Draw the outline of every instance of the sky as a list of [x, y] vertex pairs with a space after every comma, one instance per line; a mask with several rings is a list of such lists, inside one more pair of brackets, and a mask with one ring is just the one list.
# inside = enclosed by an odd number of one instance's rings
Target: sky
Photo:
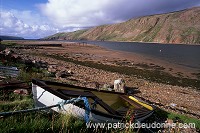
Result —
[[126, 21], [132, 18], [149, 15], [156, 14], [165, 13], [173, 11], [176, 11], [188, 8], [200, 6], [200, 0], [0, 0], [0, 35], [6, 35], [23, 37], [27, 39], [36, 39], [41, 38], [60, 32], [69, 32], [77, 30], [84, 29], [100, 25], [117, 23]]

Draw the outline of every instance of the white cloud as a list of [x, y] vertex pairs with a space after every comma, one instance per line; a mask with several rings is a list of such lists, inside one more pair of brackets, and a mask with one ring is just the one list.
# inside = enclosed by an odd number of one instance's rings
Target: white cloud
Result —
[[39, 38], [54, 34], [59, 31], [60, 32], [68, 32], [85, 28], [105, 24], [118, 23], [129, 19], [135, 17], [147, 15], [151, 14], [160, 13], [178, 10], [183, 9], [194, 6], [200, 4], [200, 0], [137, 0], [78, 0], [48, 0], [48, 2], [41, 4], [37, 4], [37, 6], [41, 12], [36, 12], [39, 10], [27, 10], [21, 11], [13, 9], [7, 10], [1, 9], [0, 15], [1, 15], [0, 25], [0, 29], [1, 35], [14, 35], [21, 36], [27, 38]]
[[13, 9], [8, 12], [10, 12], [16, 17], [21, 20], [23, 20], [24, 23], [28, 23], [30, 25], [43, 25], [47, 24], [47, 22], [49, 23], [50, 22], [45, 20], [47, 20], [47, 18], [43, 16], [42, 16], [37, 12], [29, 10], [25, 10], [21, 11]]
[[178, 10], [194, 6], [200, 4], [199, 0], [176, 0], [178, 1], [172, 0], [48, 0], [48, 2], [47, 3], [38, 5], [41, 11], [51, 22], [60, 27], [89, 27], [94, 26], [119, 22], [124, 21], [131, 18], [141, 16], [157, 13], [162, 13], [170, 11]]
[[[32, 22], [28, 24], [18, 18], [10, 11], [1, 11], [0, 14], [1, 18], [0, 25], [1, 35], [10, 35], [23, 37], [28, 38], [38, 38], [47, 36], [55, 33], [58, 32], [58, 29], [48, 25], [42, 24], [41, 25], [33, 24]], [[20, 13], [19, 11], [16, 12]], [[22, 16], [21, 19], [23, 19]], [[22, 13], [23, 15], [23, 12]], [[31, 19], [30, 20], [31, 22]]]
[[[95, 26], [104, 23], [113, 23], [115, 20], [112, 19], [113, 16], [108, 16], [106, 10], [113, 5], [113, 1], [105, 0], [49, 0], [48, 3], [44, 4], [40, 4], [39, 7], [43, 14], [47, 16], [54, 24], [59, 25], [61, 26], [59, 27], [86, 27]], [[115, 0], [114, 3], [118, 3], [124, 1], [122, 0]]]

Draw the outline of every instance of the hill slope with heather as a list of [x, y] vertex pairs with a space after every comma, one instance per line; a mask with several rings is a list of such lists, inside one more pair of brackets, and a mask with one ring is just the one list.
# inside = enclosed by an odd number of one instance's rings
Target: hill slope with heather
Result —
[[116, 24], [99, 26], [86, 30], [81, 30], [73, 32], [65, 33], [60, 33], [44, 38], [50, 40], [90, 40], [123, 41], [149, 42], [168, 43], [172, 43], [195, 44], [200, 44], [200, 7], [195, 7], [193, 8], [179, 11], [163, 14], [154, 15], [142, 17], [131, 19], [125, 22]]

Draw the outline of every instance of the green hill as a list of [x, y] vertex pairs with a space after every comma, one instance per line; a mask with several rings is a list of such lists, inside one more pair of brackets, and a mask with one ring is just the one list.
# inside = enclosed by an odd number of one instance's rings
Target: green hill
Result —
[[25, 38], [13, 36], [6, 36], [0, 35], [0, 39], [3, 40], [23, 40]]

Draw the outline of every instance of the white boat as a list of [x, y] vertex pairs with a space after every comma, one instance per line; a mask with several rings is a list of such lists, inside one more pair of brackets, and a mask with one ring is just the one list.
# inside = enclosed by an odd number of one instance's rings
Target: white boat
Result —
[[[99, 90], [88, 88], [82, 87], [66, 84], [48, 81], [33, 79], [32, 82], [32, 89], [34, 101], [36, 106], [39, 107], [51, 106], [60, 103], [64, 100], [68, 100], [72, 98], [82, 97], [86, 97], [89, 102], [90, 108], [88, 116], [90, 121], [97, 122], [119, 122], [126, 121], [126, 116], [132, 117], [134, 121], [141, 121], [151, 116], [154, 111], [154, 107], [147, 104], [138, 100], [131, 95], [127, 95], [126, 93], [116, 92], [111, 91]], [[51, 109], [57, 112], [66, 114], [70, 114], [81, 119], [84, 119], [88, 111], [85, 106], [83, 101], [82, 101], [72, 104], [73, 103], [66, 104], [61, 107], [55, 107]]]

